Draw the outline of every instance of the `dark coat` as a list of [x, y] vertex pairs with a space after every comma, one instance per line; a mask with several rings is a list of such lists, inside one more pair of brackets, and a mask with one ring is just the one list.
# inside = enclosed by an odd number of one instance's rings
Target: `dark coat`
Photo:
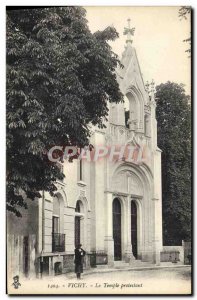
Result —
[[83, 273], [83, 260], [85, 259], [83, 259], [86, 253], [82, 248], [76, 248], [75, 251], [75, 261], [74, 259], [75, 267], [75, 273]]

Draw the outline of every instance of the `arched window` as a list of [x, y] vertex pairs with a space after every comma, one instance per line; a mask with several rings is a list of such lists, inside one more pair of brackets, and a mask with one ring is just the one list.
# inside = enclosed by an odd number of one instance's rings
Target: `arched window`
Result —
[[130, 92], [126, 94], [127, 99], [128, 97], [129, 103], [129, 118], [128, 122], [129, 126], [130, 129], [135, 130], [139, 128], [139, 125], [141, 121], [140, 116], [140, 109], [141, 109], [139, 100], [135, 94], [134, 96], [134, 94]]
[[75, 212], [79, 212], [80, 214], [80, 208], [81, 204], [79, 200], [78, 200], [76, 204]]

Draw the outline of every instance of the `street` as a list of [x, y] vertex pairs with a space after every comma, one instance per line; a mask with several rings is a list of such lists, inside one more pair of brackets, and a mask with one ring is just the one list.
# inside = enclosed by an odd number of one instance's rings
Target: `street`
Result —
[[116, 281], [119, 280], [127, 280], [125, 281], [132, 280], [139, 280], [143, 279], [143, 280], [147, 279], [152, 280], [152, 279], [163, 280], [165, 279], [170, 280], [190, 281], [191, 273], [191, 268], [189, 267], [180, 267], [178, 268], [166, 268], [150, 270], [135, 270], [123, 271], [117, 270], [117, 272], [103, 273], [88, 274], [84, 274], [83, 277], [84, 280], [91, 280], [93, 276], [95, 278], [93, 279], [112, 280]]
[[105, 293], [129, 293], [134, 294], [155, 293], [162, 294], [169, 293], [174, 294], [178, 293], [189, 294], [191, 291], [191, 267], [180, 267], [178, 268], [171, 268], [135, 270], [123, 271], [117, 270], [117, 272], [86, 274], [83, 274], [82, 282], [85, 282], [95, 288], [100, 289]]
[[182, 266], [180, 267], [166, 267], [150, 269], [145, 268], [140, 270], [114, 270], [116, 271], [94, 269], [83, 272], [81, 280], [78, 280], [73, 272], [56, 276], [44, 277], [42, 280], [38, 279], [31, 279], [31, 280], [23, 278], [20, 282], [23, 289], [23, 293], [30, 294], [32, 293], [32, 285], [36, 287], [33, 292], [42, 291], [42, 294], [73, 294], [77, 295], [84, 294], [191, 294], [191, 266]]

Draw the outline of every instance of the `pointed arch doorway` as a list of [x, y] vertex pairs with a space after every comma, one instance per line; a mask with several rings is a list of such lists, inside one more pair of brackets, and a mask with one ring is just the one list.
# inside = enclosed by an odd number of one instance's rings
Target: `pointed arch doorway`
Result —
[[137, 259], [138, 252], [137, 249], [137, 238], [138, 240], [137, 231], [137, 205], [135, 201], [133, 199], [131, 202], [131, 237], [132, 251], [135, 258]]
[[114, 248], [114, 260], [116, 261], [121, 260], [122, 257], [121, 252], [121, 204], [118, 198], [115, 198], [113, 201], [113, 230]]

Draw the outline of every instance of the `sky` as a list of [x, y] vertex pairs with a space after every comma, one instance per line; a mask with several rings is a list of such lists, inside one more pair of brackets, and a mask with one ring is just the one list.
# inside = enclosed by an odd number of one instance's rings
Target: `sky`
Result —
[[114, 6], [110, 7], [104, 6], [89, 6], [85, 8], [87, 12], [86, 17], [89, 23], [89, 27], [92, 32], [105, 29], [108, 26], [113, 25], [119, 34], [119, 38], [115, 41], [110, 43], [114, 52], [118, 54], [120, 59], [126, 43], [126, 37], [123, 33], [124, 27], [127, 27], [127, 19], [131, 18], [131, 27], [135, 27], [135, 33], [133, 39], [133, 45], [136, 49], [139, 62], [143, 76], [144, 82], [154, 80], [156, 84], [164, 83], [168, 81], [185, 84], [185, 89], [187, 94], [190, 94], [191, 83], [190, 72], [190, 66], [191, 60], [185, 51], [190, 46], [182, 41], [190, 36], [190, 19], [180, 21], [178, 15], [178, 11], [180, 7], [176, 6], [166, 7], [144, 7]]

